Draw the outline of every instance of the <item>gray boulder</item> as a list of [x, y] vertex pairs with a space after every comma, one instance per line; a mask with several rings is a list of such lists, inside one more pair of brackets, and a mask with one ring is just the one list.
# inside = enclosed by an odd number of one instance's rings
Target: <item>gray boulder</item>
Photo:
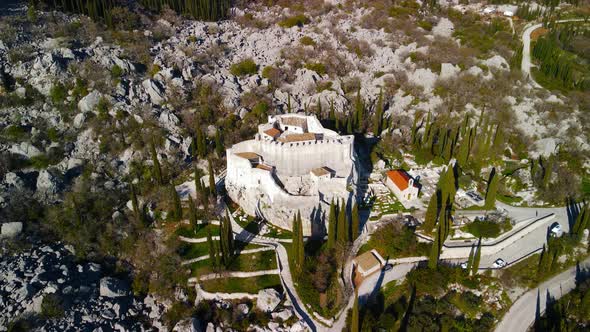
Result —
[[263, 289], [258, 292], [258, 298], [256, 302], [256, 307], [260, 310], [264, 312], [270, 312], [274, 311], [281, 301], [281, 296], [275, 289], [269, 288], [267, 289]]
[[90, 112], [94, 111], [98, 104], [102, 96], [98, 91], [94, 90], [82, 98], [78, 103], [78, 109], [82, 112]]
[[1, 229], [1, 236], [11, 238], [16, 236], [22, 232], [23, 225], [22, 222], [8, 222], [10, 223], [6, 223], [2, 224]]
[[163, 89], [158, 82], [151, 79], [147, 79], [142, 82], [142, 86], [147, 94], [149, 95], [151, 102], [158, 105], [163, 103], [165, 99], [165, 95]]
[[30, 143], [28, 142], [22, 142], [19, 144], [15, 144], [10, 147], [9, 152], [25, 156], [28, 158], [34, 157], [39, 155], [43, 153], [37, 148]]
[[175, 332], [202, 332], [206, 331], [202, 328], [202, 325], [200, 321], [196, 318], [188, 318], [190, 319], [185, 319], [180, 321], [173, 327], [172, 331]]
[[47, 169], [49, 170], [41, 170], [37, 179], [36, 186], [38, 194], [44, 197], [50, 197], [58, 193], [61, 189], [63, 182], [60, 174], [55, 170]]
[[117, 297], [127, 296], [129, 292], [129, 288], [127, 284], [121, 280], [115, 278], [109, 277], [105, 277], [100, 279], [100, 296], [112, 298]]

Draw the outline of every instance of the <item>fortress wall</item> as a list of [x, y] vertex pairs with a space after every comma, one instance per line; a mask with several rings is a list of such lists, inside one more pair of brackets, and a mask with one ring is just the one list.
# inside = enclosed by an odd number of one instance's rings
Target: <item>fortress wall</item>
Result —
[[315, 141], [306, 141], [285, 143], [276, 141], [271, 141], [260, 139], [246, 141], [236, 144], [231, 148], [237, 152], [244, 152], [248, 151], [255, 152], [263, 156], [265, 162], [276, 167], [277, 173], [289, 176], [297, 176], [309, 173], [311, 169], [326, 166], [335, 170], [337, 176], [344, 177], [350, 176], [353, 166], [353, 142], [354, 138], [351, 136], [344, 136], [339, 139], [327, 139]]
[[309, 117], [307, 118], [308, 130], [309, 132], [318, 133], [324, 134], [325, 136], [332, 137], [337, 137], [340, 135], [334, 131], [327, 129], [322, 126], [320, 121], [314, 116], [315, 117]]

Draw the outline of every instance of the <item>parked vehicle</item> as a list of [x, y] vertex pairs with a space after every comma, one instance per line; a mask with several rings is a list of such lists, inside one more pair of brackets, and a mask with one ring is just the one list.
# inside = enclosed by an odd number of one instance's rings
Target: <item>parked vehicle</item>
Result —
[[495, 268], [502, 268], [506, 266], [507, 264], [503, 259], [499, 258], [493, 263], [492, 267]]
[[463, 269], [467, 269], [468, 265], [468, 263], [466, 262], [464, 262], [460, 264], [460, 267]]
[[554, 237], [559, 237], [564, 233], [560, 224], [556, 222], [557, 223], [552, 224], [552, 225], [550, 229], [550, 235]]

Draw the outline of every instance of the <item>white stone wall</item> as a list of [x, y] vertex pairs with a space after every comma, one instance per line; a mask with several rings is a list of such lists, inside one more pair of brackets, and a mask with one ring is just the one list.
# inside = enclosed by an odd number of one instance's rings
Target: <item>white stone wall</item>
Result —
[[276, 167], [277, 173], [281, 175], [294, 176], [308, 174], [312, 169], [326, 166], [336, 171], [336, 176], [343, 177], [347, 177], [351, 175], [353, 164], [355, 158], [353, 148], [354, 136], [343, 136], [338, 139], [330, 139], [284, 143], [285, 142], [271, 141], [258, 138], [254, 140], [245, 141], [234, 145], [231, 150], [235, 152], [254, 152], [262, 155], [265, 163]]
[[[356, 158], [352, 146], [353, 139], [351, 137], [338, 142], [334, 140], [319, 144], [291, 145], [263, 140], [252, 140], [239, 143], [227, 150], [227, 173], [225, 181], [227, 191], [230, 197], [243, 208], [246, 213], [253, 215], [260, 213], [268, 220], [279, 227], [291, 230], [293, 216], [297, 211], [301, 212], [305, 236], [322, 234], [327, 228], [326, 221], [329, 208], [328, 202], [333, 198], [338, 200], [343, 199], [350, 202], [356, 193], [347, 191], [347, 184], [355, 183], [358, 178], [358, 168], [356, 164]], [[304, 174], [308, 175], [311, 169], [326, 166], [334, 169], [338, 178], [319, 180], [323, 183], [314, 196], [298, 196], [289, 194], [278, 185], [270, 172], [256, 168], [252, 168], [249, 161], [234, 154], [238, 152], [254, 152], [262, 155], [265, 163], [276, 166], [277, 173], [285, 172], [295, 176]], [[306, 153], [304, 157], [296, 153], [309, 147], [313, 152]], [[279, 167], [288, 168], [286, 172]], [[335, 159], [338, 164], [333, 164]]]

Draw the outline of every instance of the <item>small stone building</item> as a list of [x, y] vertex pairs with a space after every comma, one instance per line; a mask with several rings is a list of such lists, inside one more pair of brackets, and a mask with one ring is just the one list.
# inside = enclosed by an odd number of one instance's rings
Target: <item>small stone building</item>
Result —
[[372, 250], [364, 253], [356, 257], [353, 261], [354, 266], [356, 267], [356, 271], [364, 278], [381, 269], [384, 263], [385, 263], [383, 259], [376, 250]]
[[385, 185], [393, 192], [400, 201], [409, 201], [418, 198], [419, 186], [416, 182], [408, 173], [403, 170], [391, 170], [386, 173]]

